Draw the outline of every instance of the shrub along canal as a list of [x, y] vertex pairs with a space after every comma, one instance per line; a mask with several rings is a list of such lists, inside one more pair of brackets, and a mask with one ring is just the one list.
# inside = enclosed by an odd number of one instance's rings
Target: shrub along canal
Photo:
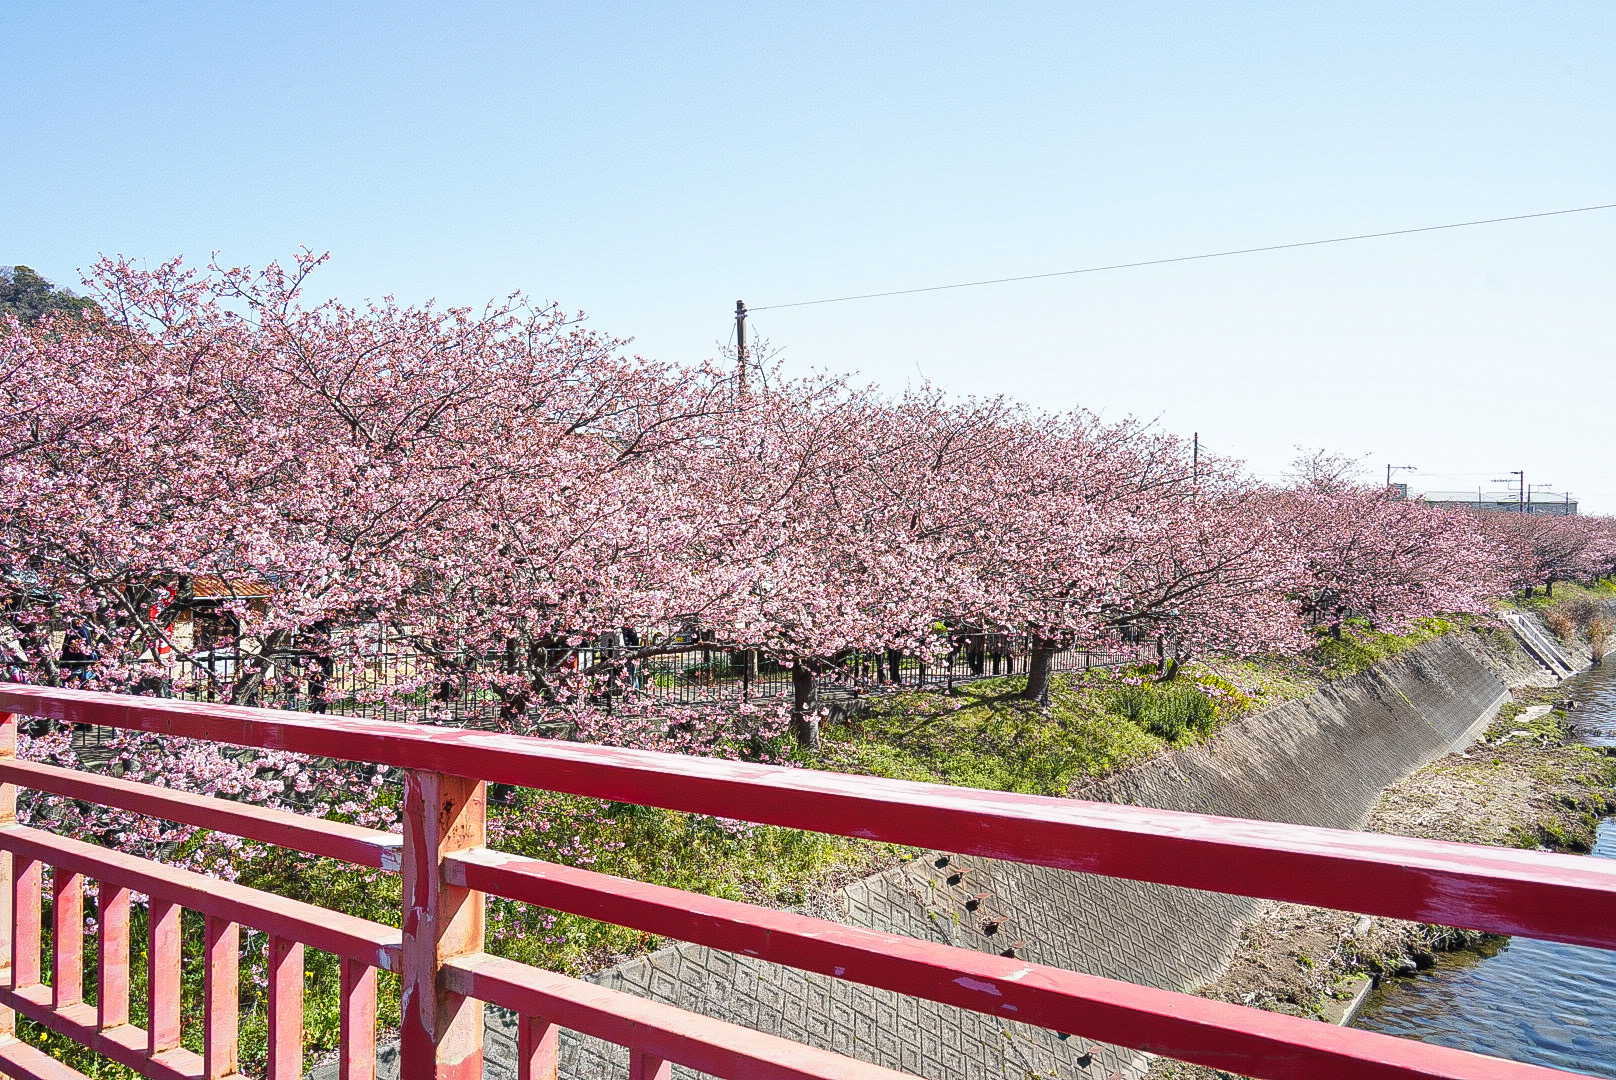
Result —
[[[1616, 1079], [1616, 952], [1517, 938], [1492, 949], [1454, 953], [1440, 957], [1432, 970], [1414, 977], [1388, 980], [1354, 1026], [1512, 1059]], [[1616, 746], [1616, 667], [1615, 663], [1567, 680], [1564, 694], [1578, 704], [1573, 714], [1588, 744]], [[1616, 858], [1616, 818], [1603, 822], [1591, 857]]]

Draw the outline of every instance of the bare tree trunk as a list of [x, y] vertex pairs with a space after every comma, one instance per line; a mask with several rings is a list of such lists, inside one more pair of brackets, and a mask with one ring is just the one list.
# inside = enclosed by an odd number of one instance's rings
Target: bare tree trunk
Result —
[[1050, 687], [1053, 658], [1059, 650], [1035, 638], [1030, 647], [1027, 684], [1021, 696], [1024, 699], [1033, 701], [1043, 707], [1049, 704]]
[[1159, 683], [1169, 682], [1176, 678], [1181, 666], [1180, 650], [1176, 641], [1169, 655], [1164, 641], [1159, 638], [1157, 643], [1158, 661], [1158, 675], [1155, 681]]
[[799, 746], [805, 749], [816, 751], [820, 748], [820, 722], [817, 714], [818, 696], [815, 674], [804, 661], [798, 659], [792, 669], [793, 702], [792, 707], [791, 728]]
[[237, 664], [236, 676], [231, 689], [231, 702], [235, 704], [259, 705], [259, 693], [275, 657], [286, 648], [290, 639], [290, 633], [285, 630], [275, 630], [261, 640], [251, 658], [243, 656], [242, 641], [239, 637], [236, 644]]

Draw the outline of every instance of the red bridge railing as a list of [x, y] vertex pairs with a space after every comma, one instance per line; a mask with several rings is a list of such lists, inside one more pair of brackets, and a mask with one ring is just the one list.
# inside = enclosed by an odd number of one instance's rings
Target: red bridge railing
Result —
[[[714, 898], [493, 851], [485, 847], [485, 784], [495, 782], [1080, 871], [1616, 949], [1616, 862], [868, 778], [450, 729], [0, 684], [0, 1063], [4, 1075], [69, 1080], [80, 1075], [13, 1037], [13, 1010], [147, 1077], [219, 1079], [236, 1075], [239, 928], [270, 934], [269, 1077], [284, 1080], [302, 1076], [302, 950], [313, 947], [342, 957], [342, 1078], [374, 1077], [377, 969], [398, 972], [404, 986], [400, 1060], [404, 1080], [475, 1080], [482, 1075], [482, 1003], [495, 1003], [518, 1014], [520, 1080], [556, 1077], [557, 1031], [564, 1027], [630, 1048], [632, 1080], [666, 1080], [673, 1062], [724, 1078], [891, 1080], [901, 1073], [483, 953], [483, 900], [489, 893], [1017, 1021], [1270, 1080], [1374, 1080], [1397, 1077], [1527, 1080], [1571, 1074]], [[405, 770], [404, 833], [392, 834], [20, 760], [14, 754], [19, 714], [386, 765]], [[401, 930], [16, 824], [16, 789], [27, 787], [403, 874]], [[204, 1053], [180, 1047], [180, 909], [205, 915]], [[149, 897], [146, 1029], [129, 1024], [131, 892]], [[83, 1001], [84, 881], [98, 881], [96, 1004]], [[49, 969], [42, 964], [42, 869], [52, 867]]]

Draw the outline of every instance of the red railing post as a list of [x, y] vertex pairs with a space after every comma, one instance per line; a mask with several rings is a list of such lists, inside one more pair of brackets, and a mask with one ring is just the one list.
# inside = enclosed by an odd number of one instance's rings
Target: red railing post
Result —
[[52, 1005], [58, 1009], [81, 1002], [83, 993], [83, 939], [84, 935], [83, 878], [59, 867], [52, 870]]
[[10, 894], [13, 908], [11, 943], [11, 987], [17, 989], [37, 985], [41, 982], [42, 903], [41, 899], [43, 864], [36, 859], [14, 859]]
[[671, 1063], [634, 1048], [630, 1055], [629, 1080], [671, 1080]]
[[[10, 969], [13, 962], [13, 919], [14, 915], [12, 886], [13, 858], [8, 851], [0, 854], [0, 967]], [[13, 759], [16, 755], [17, 715], [13, 713], [0, 712], [0, 758]], [[15, 824], [17, 795], [15, 783], [0, 784], [0, 827]], [[0, 1038], [11, 1036], [15, 1029], [15, 1014], [11, 1008], [0, 1006]]]
[[148, 899], [147, 1057], [151, 1057], [179, 1046], [181, 1037], [182, 948], [181, 907], [153, 896]]
[[218, 1080], [237, 1072], [239, 1044], [239, 965], [240, 939], [239, 924], [209, 914], [205, 919], [204, 1024], [204, 1080]]
[[[374, 967], [345, 957], [341, 962], [340, 985], [341, 1000], [340, 1015], [340, 1040], [343, 1050], [339, 1073], [340, 1080], [375, 1080], [376, 1063], [377, 972]], [[295, 1075], [288, 1080], [300, 1080]]]
[[440, 988], [439, 973], [443, 961], [481, 951], [484, 941], [484, 898], [481, 892], [444, 883], [443, 856], [483, 846], [486, 833], [486, 783], [464, 777], [414, 770], [406, 771], [403, 828], [402, 994], [400, 1060], [401, 1080], [482, 1080], [483, 1003]]
[[518, 1080], [558, 1080], [559, 1028], [541, 1017], [523, 1016], [518, 1019], [518, 1053], [517, 1064]]
[[97, 973], [97, 1024], [102, 1029], [116, 1027], [129, 1022], [129, 977], [131, 897], [130, 889], [100, 880], [97, 895], [98, 918]]
[[[303, 1036], [305, 947], [300, 943], [272, 934], [267, 944], [268, 1002], [267, 1080], [300, 1080], [303, 1075]], [[347, 1049], [344, 1039], [344, 1054]]]

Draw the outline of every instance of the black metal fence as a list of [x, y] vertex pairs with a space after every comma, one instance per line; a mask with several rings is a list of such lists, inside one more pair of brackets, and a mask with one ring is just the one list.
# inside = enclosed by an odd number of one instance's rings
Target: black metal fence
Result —
[[[511, 717], [584, 702], [602, 708], [721, 705], [788, 699], [793, 693], [791, 668], [756, 650], [733, 649], [711, 642], [693, 642], [649, 650], [607, 645], [528, 651], [518, 661], [502, 656], [465, 660], [448, 668], [433, 658], [407, 651], [379, 650], [369, 655], [337, 658], [292, 654], [250, 661], [263, 667], [263, 679], [255, 681], [236, 703], [367, 718], [494, 728]], [[977, 680], [1026, 674], [1030, 656], [1024, 642], [1012, 642], [1000, 635], [984, 635], [943, 656], [924, 658], [899, 654], [850, 652], [816, 668], [816, 683], [823, 698], [834, 699], [919, 689], [942, 692]], [[228, 700], [242, 672], [233, 651], [201, 655], [186, 679], [177, 681], [167, 692], [187, 700]], [[1070, 649], [1054, 656], [1054, 671], [1081, 671], [1133, 662], [1134, 654]]]

